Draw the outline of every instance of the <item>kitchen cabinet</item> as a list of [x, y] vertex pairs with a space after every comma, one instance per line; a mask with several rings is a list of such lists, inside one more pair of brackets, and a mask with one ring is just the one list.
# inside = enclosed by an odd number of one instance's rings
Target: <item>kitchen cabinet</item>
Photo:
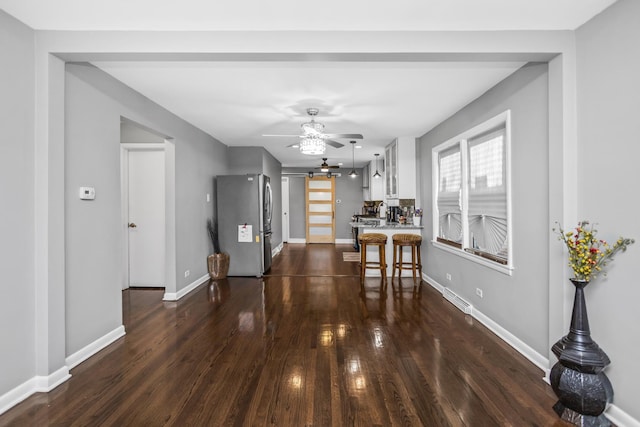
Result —
[[385, 163], [386, 161], [385, 176], [386, 190], [385, 194], [387, 199], [416, 199], [416, 161], [415, 138], [411, 137], [398, 137], [391, 142], [385, 149]]
[[363, 200], [367, 201], [371, 200], [370, 193], [370, 170], [369, 163], [362, 168], [362, 180]]
[[398, 184], [397, 167], [397, 138], [385, 147], [385, 160], [386, 166], [385, 170], [386, 198], [392, 198], [394, 199], [398, 198], [398, 189], [397, 182]]

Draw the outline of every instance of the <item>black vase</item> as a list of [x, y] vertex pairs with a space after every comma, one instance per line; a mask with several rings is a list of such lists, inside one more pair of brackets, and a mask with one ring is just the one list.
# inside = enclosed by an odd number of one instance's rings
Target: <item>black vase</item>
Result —
[[553, 367], [550, 375], [551, 385], [559, 401], [554, 405], [554, 409], [561, 418], [578, 426], [611, 426], [610, 422], [603, 414], [613, 397], [613, 388], [603, 369], [610, 363], [610, 359], [602, 349], [591, 339], [583, 288], [590, 282], [582, 280], [570, 279], [575, 287], [575, 295], [570, 330], [569, 334], [565, 336], [553, 345], [552, 350], [559, 360]]

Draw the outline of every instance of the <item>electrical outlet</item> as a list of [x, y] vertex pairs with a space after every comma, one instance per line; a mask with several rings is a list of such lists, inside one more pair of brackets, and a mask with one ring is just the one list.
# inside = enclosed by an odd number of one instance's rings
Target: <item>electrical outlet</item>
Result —
[[483, 298], [483, 293], [482, 289], [478, 288], [476, 288], [476, 295], [481, 298]]
[[186, 270], [184, 273], [184, 277], [186, 278], [190, 276], [190, 270]]
[[450, 280], [451, 282], [452, 278], [450, 273], [446, 273], [446, 278], [449, 282]]

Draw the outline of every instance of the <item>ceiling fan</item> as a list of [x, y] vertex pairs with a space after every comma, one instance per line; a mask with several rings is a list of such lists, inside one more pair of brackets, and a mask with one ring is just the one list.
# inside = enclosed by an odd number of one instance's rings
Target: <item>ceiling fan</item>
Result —
[[329, 165], [327, 162], [327, 158], [322, 158], [323, 162], [320, 166], [320, 167], [315, 169], [321, 169], [321, 172], [328, 172], [330, 168], [331, 169], [339, 168], [339, 166], [337, 165]]
[[295, 137], [300, 138], [300, 142], [288, 146], [291, 147], [297, 146], [303, 154], [315, 155], [324, 153], [327, 144], [335, 148], [341, 148], [345, 144], [332, 140], [341, 138], [358, 139], [363, 139], [362, 134], [329, 134], [323, 132], [325, 126], [321, 123], [315, 121], [315, 118], [320, 110], [316, 108], [307, 108], [307, 113], [311, 118], [310, 122], [301, 124], [302, 134], [298, 135], [280, 135], [266, 134], [262, 136], [271, 137]]

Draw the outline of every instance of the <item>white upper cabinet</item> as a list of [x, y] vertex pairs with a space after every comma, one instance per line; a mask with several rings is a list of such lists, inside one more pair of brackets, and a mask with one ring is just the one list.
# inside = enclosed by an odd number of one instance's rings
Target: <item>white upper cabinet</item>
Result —
[[394, 139], [385, 149], [385, 161], [386, 165], [385, 170], [386, 198], [398, 198], [398, 158], [397, 154], [398, 152], [398, 148], [397, 139]]
[[370, 173], [369, 169], [370, 169], [369, 163], [362, 168], [362, 182], [363, 200], [367, 201], [371, 200], [370, 194]]
[[391, 199], [416, 199], [416, 143], [414, 137], [398, 137], [391, 142], [385, 149], [385, 158], [386, 166], [385, 170], [386, 198]]

